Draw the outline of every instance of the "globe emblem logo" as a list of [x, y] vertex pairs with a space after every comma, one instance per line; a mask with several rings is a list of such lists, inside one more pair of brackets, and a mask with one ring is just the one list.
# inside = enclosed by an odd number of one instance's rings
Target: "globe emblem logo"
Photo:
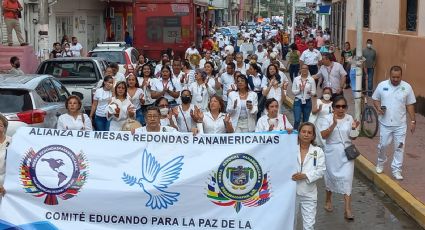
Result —
[[87, 176], [87, 163], [83, 153], [77, 154], [65, 146], [57, 145], [51, 145], [41, 149], [37, 153], [32, 149], [29, 150], [23, 160], [21, 167], [21, 180], [26, 192], [38, 197], [45, 197], [44, 203], [50, 205], [57, 205], [58, 201], [57, 197], [66, 200], [75, 196], [84, 184]]

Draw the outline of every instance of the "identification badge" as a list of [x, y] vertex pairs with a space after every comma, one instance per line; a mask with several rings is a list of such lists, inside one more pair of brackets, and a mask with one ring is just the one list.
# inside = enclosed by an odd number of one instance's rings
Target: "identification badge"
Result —
[[384, 91], [388, 91], [390, 89], [386, 88], [383, 88]]
[[302, 98], [301, 100], [302, 104], [306, 104], [306, 99]]

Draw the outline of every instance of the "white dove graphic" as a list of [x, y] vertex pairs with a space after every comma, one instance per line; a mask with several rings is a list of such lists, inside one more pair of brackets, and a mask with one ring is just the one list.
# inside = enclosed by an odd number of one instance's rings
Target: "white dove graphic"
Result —
[[170, 192], [166, 190], [174, 181], [178, 179], [180, 172], [182, 169], [183, 163], [182, 161], [184, 157], [182, 156], [177, 157], [167, 163], [161, 167], [152, 154], [148, 153], [146, 148], [143, 153], [142, 162], [142, 174], [141, 178], [137, 179], [137, 177], [128, 175], [129, 174], [124, 173], [122, 178], [125, 183], [131, 186], [136, 184], [140, 186], [145, 193], [149, 195], [149, 199], [147, 203], [146, 202], [146, 207], [150, 207], [153, 209], [167, 209], [169, 205], [173, 205], [177, 201], [177, 197], [181, 194], [177, 192]]

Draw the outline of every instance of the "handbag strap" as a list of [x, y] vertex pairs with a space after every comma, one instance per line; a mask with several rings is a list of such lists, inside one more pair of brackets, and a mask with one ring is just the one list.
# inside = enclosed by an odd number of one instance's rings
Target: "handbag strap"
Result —
[[82, 130], [85, 130], [85, 120], [84, 115], [82, 112], [81, 114], [83, 125]]
[[182, 114], [184, 121], [186, 127], [188, 132], [190, 131], [188, 126], [187, 123], [186, 118], [182, 109], [181, 106], [178, 106], [178, 107], [180, 110]]
[[339, 135], [341, 139], [342, 143], [344, 147], [344, 150], [346, 148], [345, 143], [340, 132], [340, 130], [338, 126], [338, 123], [337, 126], [336, 126], [338, 130]]

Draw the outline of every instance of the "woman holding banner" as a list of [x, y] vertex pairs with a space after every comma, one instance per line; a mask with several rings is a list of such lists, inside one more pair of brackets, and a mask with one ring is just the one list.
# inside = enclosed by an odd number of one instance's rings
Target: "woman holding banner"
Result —
[[196, 130], [193, 130], [193, 133], [208, 133], [206, 134], [215, 133], [213, 134], [220, 133], [233, 133], [234, 131], [230, 117], [230, 115], [224, 113], [225, 108], [223, 99], [219, 96], [215, 95], [210, 98], [208, 106], [209, 111], [204, 114], [201, 110], [196, 107], [194, 113], [193, 111], [193, 116], [197, 123], [197, 127]]
[[[317, 204], [317, 190], [316, 181], [321, 178], [322, 178], [326, 168], [325, 165], [325, 159], [323, 151], [320, 147], [315, 146], [314, 142], [316, 137], [315, 127], [313, 123], [305, 122], [299, 127], [298, 142], [299, 147], [298, 164], [298, 172], [292, 175], [292, 180], [297, 181], [296, 211], [297, 214], [301, 205], [301, 211], [303, 223], [303, 229], [306, 230], [314, 229]], [[297, 215], [295, 217], [295, 222], [296, 223]], [[297, 228], [295, 223], [294, 228]]]
[[1, 202], [1, 197], [4, 196], [5, 192], [6, 192], [3, 186], [4, 184], [6, 165], [6, 149], [11, 141], [11, 137], [7, 136], [6, 133], [8, 126], [8, 119], [0, 113], [0, 200]]

